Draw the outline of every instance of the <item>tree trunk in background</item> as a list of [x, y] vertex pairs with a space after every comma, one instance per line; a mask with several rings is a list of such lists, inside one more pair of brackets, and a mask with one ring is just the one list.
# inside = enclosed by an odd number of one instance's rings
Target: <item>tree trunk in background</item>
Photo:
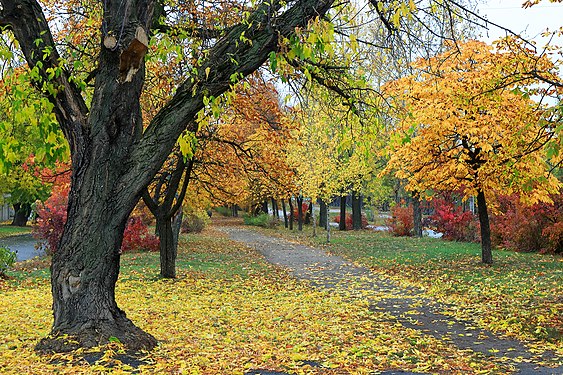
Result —
[[326, 228], [328, 219], [328, 208], [326, 203], [321, 199], [318, 200], [320, 210], [319, 215], [319, 226], [322, 228]]
[[490, 225], [485, 195], [483, 191], [480, 189], [477, 195], [478, 214], [480, 225], [481, 240], [482, 256], [482, 263], [487, 264], [493, 264], [492, 254], [491, 235]]
[[175, 239], [171, 218], [166, 215], [156, 217], [156, 227], [157, 227], [160, 244], [160, 275], [164, 278], [176, 278], [176, 269], [177, 247], [176, 248], [177, 242]]
[[262, 214], [263, 213], [267, 214], [269, 213], [268, 202], [267, 200], [264, 200], [262, 203], [260, 210]]
[[294, 214], [294, 209], [292, 199], [290, 196], [289, 201], [289, 207], [290, 211], [289, 222], [289, 229], [292, 230], [293, 230], [294, 224], [294, 219], [295, 221]]
[[340, 215], [339, 230], [341, 231], [345, 231], [346, 229], [346, 201], [347, 197], [348, 196], [344, 195], [340, 197]]
[[17, 226], [22, 227], [26, 226], [29, 217], [31, 213], [31, 204], [27, 203], [13, 203], [14, 211], [14, 216], [13, 220], [11, 224], [13, 226]]
[[281, 200], [283, 213], [284, 223], [285, 228], [288, 228], [288, 216], [287, 214], [285, 200], [283, 199]]
[[352, 218], [353, 228], [354, 230], [358, 230], [362, 229], [361, 216], [361, 196], [358, 192], [354, 191], [352, 193]]
[[279, 219], [279, 212], [277, 202], [274, 198], [271, 198], [272, 209], [273, 217]]
[[418, 193], [413, 191], [412, 195], [413, 209], [413, 224], [414, 236], [417, 237], [421, 238], [422, 236], [422, 211], [420, 203], [420, 197]]
[[231, 213], [232, 217], [238, 217], [238, 208], [236, 204], [232, 205], [231, 206]]
[[298, 230], [301, 231], [303, 230], [304, 215], [303, 214], [303, 196], [300, 195], [296, 197], [297, 203], [298, 223]]

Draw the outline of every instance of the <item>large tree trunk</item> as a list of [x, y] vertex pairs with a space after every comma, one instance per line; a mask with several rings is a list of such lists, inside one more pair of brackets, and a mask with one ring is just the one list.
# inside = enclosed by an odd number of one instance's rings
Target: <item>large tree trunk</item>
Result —
[[358, 192], [354, 191], [352, 193], [352, 218], [353, 228], [354, 230], [358, 230], [362, 229], [361, 216], [361, 196]]
[[421, 238], [422, 236], [422, 211], [420, 203], [420, 197], [418, 193], [414, 192], [412, 193], [413, 211], [413, 220], [414, 236], [417, 237]]
[[489, 219], [485, 195], [483, 191], [480, 189], [477, 195], [478, 214], [480, 225], [481, 240], [482, 258], [482, 263], [487, 264], [492, 264], [493, 262], [492, 253], [490, 224]]
[[23, 227], [27, 225], [28, 218], [31, 213], [31, 204], [27, 203], [13, 203], [14, 211], [14, 216], [13, 220], [11, 224], [12, 226], [16, 226]]
[[[278, 39], [293, 35], [296, 27], [305, 27], [310, 19], [324, 16], [333, 1], [300, 0], [284, 6], [279, 2], [261, 3], [245, 22], [230, 26], [224, 36], [217, 38], [194, 73], [178, 86], [174, 95], [156, 115], [144, 132], [139, 100], [144, 81], [144, 49], [140, 40], [145, 39], [152, 21], [153, 0], [131, 0], [124, 7], [121, 1], [107, 1], [103, 3], [102, 39], [110, 43], [100, 43], [96, 69], [93, 73], [95, 86], [90, 106], [64, 67], [41, 7], [37, 0], [0, 0], [0, 27], [13, 31], [30, 69], [37, 68], [39, 78], [35, 82], [40, 89], [46, 82], [57, 89], [47, 93], [60, 126], [71, 148], [72, 173], [67, 220], [58, 249], [52, 258], [51, 275], [54, 321], [50, 337], [42, 340], [37, 346], [38, 350], [61, 351], [104, 344], [114, 336], [131, 349], [152, 349], [156, 344], [155, 338], [136, 327], [117, 306], [114, 293], [119, 271], [120, 248], [127, 219], [141, 195], [171, 152], [179, 136], [186, 130], [197, 131], [196, 115], [204, 106], [204, 97], [218, 97], [232, 86], [232, 76], [246, 76], [259, 68], [278, 47]], [[120, 38], [114, 46], [110, 41], [112, 35]], [[250, 43], [240, 43], [243, 35]]]
[[339, 230], [341, 231], [345, 231], [346, 229], [346, 201], [347, 197], [348, 196], [344, 195], [340, 197], [340, 215]]

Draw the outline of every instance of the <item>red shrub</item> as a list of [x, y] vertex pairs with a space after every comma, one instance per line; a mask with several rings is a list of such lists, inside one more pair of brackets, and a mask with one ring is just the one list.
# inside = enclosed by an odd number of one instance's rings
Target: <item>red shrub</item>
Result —
[[413, 232], [414, 223], [413, 218], [413, 209], [412, 204], [406, 207], [402, 207], [398, 205], [391, 208], [391, 217], [385, 221], [389, 229], [389, 232], [395, 236], [412, 236]]
[[[352, 215], [348, 213], [347, 212], [345, 222], [346, 226], [346, 230], [352, 230], [353, 228], [353, 222]], [[367, 227], [368, 223], [366, 216], [363, 213], [361, 216], [361, 228], [364, 229]], [[339, 215], [335, 217], [335, 221], [336, 223], [340, 223], [340, 217]]]
[[458, 241], [475, 242], [479, 241], [479, 225], [476, 217], [472, 212], [466, 211], [464, 212], [461, 207], [456, 206], [452, 203], [443, 199], [436, 199], [433, 201], [434, 209], [434, 213], [431, 217], [431, 221], [436, 228], [437, 231], [443, 233], [443, 239]]
[[[68, 194], [69, 190], [68, 185], [54, 187], [51, 197], [42, 205], [37, 208], [38, 216], [37, 225], [33, 228], [33, 233], [36, 238], [45, 241], [43, 245], [48, 254], [53, 254], [57, 249], [67, 217], [67, 212]], [[121, 249], [122, 252], [134, 250], [139, 250], [158, 251], [159, 247], [158, 238], [153, 235], [148, 233], [148, 228], [139, 217], [130, 217], [125, 231]]]
[[128, 221], [124, 234], [121, 250], [123, 252], [143, 250], [148, 251], [159, 251], [159, 241], [157, 237], [149, 233], [147, 225], [143, 221], [141, 217], [131, 217]]
[[554, 253], [563, 253], [563, 198], [561, 194], [551, 196], [555, 204], [539, 203], [529, 206], [525, 206], [521, 203], [518, 195], [505, 196], [499, 197], [499, 213], [491, 216], [491, 228], [492, 236], [495, 245], [504, 247], [511, 250], [529, 252], [536, 251]]
[[67, 217], [68, 189], [68, 185], [54, 187], [50, 197], [44, 204], [37, 206], [37, 224], [33, 229], [33, 233], [34, 237], [45, 241], [43, 246], [48, 254], [53, 254], [57, 247], [62, 234]]

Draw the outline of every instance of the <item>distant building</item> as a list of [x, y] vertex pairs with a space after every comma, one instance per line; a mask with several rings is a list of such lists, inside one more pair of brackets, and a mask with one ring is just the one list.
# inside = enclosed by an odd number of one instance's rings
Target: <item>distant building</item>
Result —
[[1, 199], [0, 197], [0, 222], [11, 220], [13, 219], [14, 214], [13, 207], [5, 201], [11, 196], [9, 194], [5, 194]]

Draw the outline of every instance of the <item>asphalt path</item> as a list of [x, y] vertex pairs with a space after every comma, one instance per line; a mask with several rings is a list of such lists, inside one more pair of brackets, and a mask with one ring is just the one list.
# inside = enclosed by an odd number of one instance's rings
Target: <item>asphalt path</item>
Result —
[[0, 247], [6, 247], [13, 251], [17, 251], [17, 260], [18, 262], [30, 259], [34, 257], [44, 255], [44, 251], [36, 249], [37, 241], [31, 234], [20, 235], [7, 237], [0, 239]]

